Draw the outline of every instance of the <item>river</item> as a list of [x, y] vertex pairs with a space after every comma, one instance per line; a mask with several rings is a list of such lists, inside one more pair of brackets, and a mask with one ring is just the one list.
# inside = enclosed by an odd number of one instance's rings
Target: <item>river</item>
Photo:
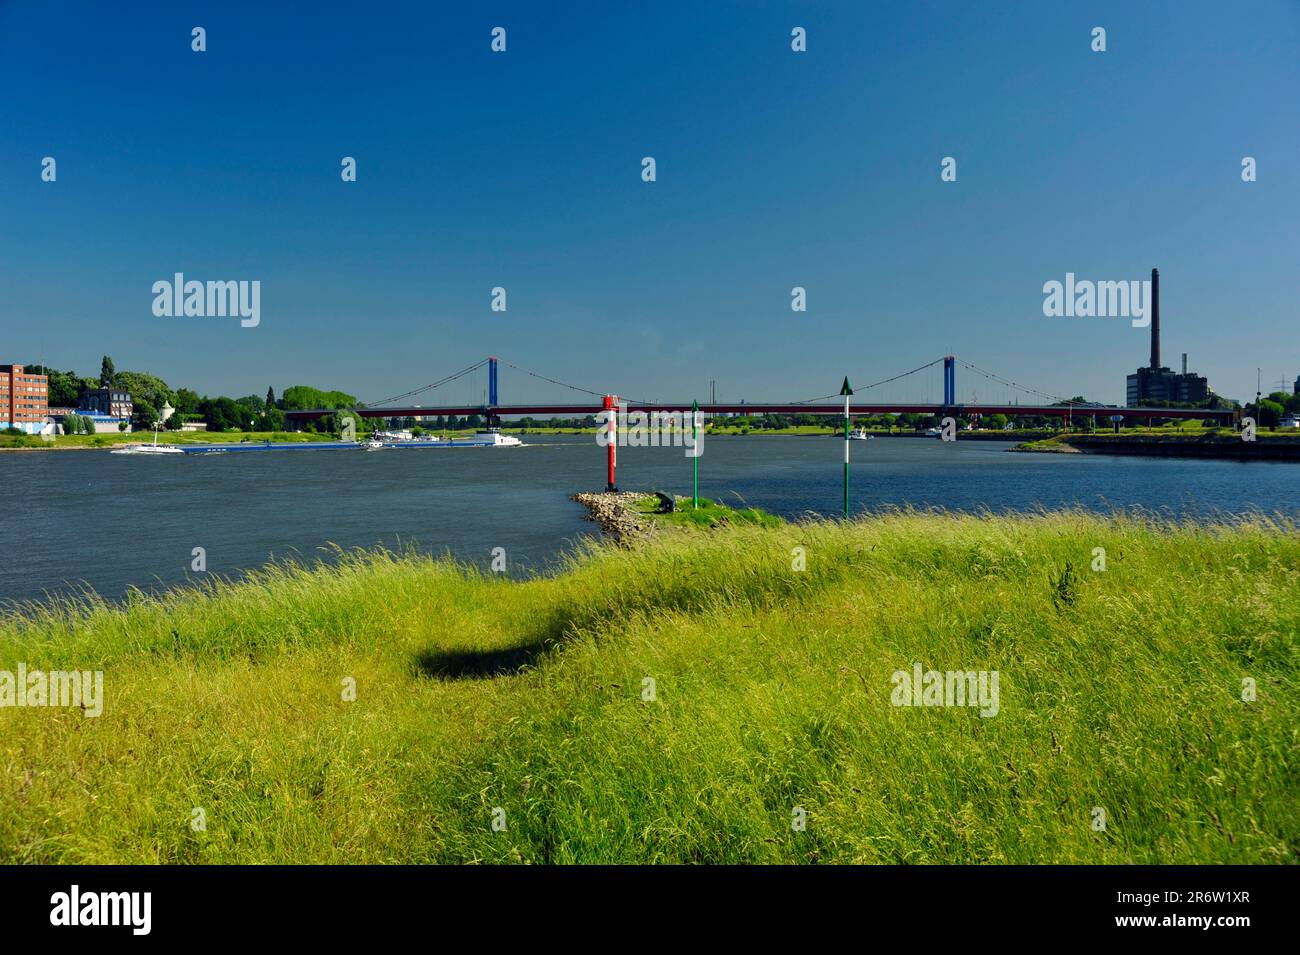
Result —
[[[309, 560], [329, 555], [328, 546], [410, 545], [488, 566], [494, 547], [505, 548], [509, 571], [516, 575], [544, 572], [579, 540], [597, 533], [569, 494], [604, 487], [605, 453], [590, 436], [524, 436], [525, 448], [269, 452], [148, 458], [91, 451], [0, 452], [0, 485], [8, 489], [9, 515], [0, 525], [0, 599], [21, 602], [89, 587], [113, 600], [132, 587], [151, 589], [182, 583], [189, 577], [194, 547], [205, 549], [207, 572], [230, 576], [274, 558]], [[880, 438], [853, 444], [852, 501], [857, 512], [895, 504], [995, 511], [1078, 506], [1099, 510], [1137, 507], [1180, 518], [1262, 511], [1300, 517], [1298, 464], [1006, 452], [1002, 442]], [[743, 502], [790, 518], [810, 513], [839, 516], [842, 506], [842, 441], [822, 436], [709, 437], [700, 460], [700, 493], [733, 504]], [[626, 448], [619, 451], [619, 487], [690, 493], [691, 463], [680, 448]]]

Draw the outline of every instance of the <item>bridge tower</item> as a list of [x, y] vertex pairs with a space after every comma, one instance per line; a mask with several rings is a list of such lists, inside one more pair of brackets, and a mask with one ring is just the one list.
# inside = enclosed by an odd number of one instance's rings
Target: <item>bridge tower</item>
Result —
[[957, 403], [955, 377], [955, 356], [949, 355], [944, 358], [944, 392], [943, 405], [945, 410], [955, 409]]
[[496, 356], [489, 356], [488, 381], [488, 407], [486, 411], [487, 427], [493, 427], [499, 425], [499, 420], [493, 412], [498, 405], [498, 360]]

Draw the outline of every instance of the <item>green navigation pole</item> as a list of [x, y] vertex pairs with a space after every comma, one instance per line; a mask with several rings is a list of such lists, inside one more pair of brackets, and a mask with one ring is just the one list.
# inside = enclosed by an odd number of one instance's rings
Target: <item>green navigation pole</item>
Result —
[[844, 398], [844, 516], [847, 521], [849, 514], [849, 474], [850, 454], [849, 450], [850, 430], [850, 421], [849, 398], [853, 392], [846, 375], [840, 393]]
[[698, 484], [698, 436], [699, 408], [698, 401], [693, 400], [692, 409], [693, 443], [692, 447], [693, 455], [693, 501], [694, 509], [698, 509], [699, 505]]

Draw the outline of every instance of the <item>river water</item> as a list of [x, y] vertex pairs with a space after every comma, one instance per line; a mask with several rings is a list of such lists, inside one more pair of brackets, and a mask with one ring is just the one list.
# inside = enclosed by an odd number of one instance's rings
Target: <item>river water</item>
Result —
[[[0, 525], [0, 600], [29, 600], [88, 587], [113, 600], [132, 588], [153, 589], [186, 581], [195, 547], [205, 548], [208, 573], [233, 575], [277, 557], [310, 560], [328, 555], [328, 546], [410, 545], [488, 566], [494, 547], [504, 547], [511, 574], [543, 573], [578, 540], [597, 532], [570, 494], [604, 487], [605, 453], [591, 436], [525, 436], [528, 447], [363, 451], [269, 452], [148, 458], [93, 451], [0, 453], [0, 485], [7, 490], [8, 512]], [[1137, 507], [1177, 517], [1238, 514], [1258, 510], [1300, 518], [1300, 464], [1077, 455], [1007, 453], [1008, 443], [906, 438], [853, 442], [852, 501], [856, 511], [899, 505], [1002, 511], [1076, 506], [1102, 510]], [[842, 510], [843, 441], [823, 436], [710, 437], [700, 460], [700, 494], [735, 504], [743, 502], [790, 518], [809, 513], [838, 516]], [[626, 448], [619, 451], [619, 487], [690, 494], [692, 464], [680, 448]]]

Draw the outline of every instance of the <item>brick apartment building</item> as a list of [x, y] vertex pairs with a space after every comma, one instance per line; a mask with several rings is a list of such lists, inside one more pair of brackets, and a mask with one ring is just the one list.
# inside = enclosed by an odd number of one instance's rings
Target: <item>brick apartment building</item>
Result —
[[24, 366], [15, 364], [0, 365], [0, 429], [14, 427], [29, 433], [36, 433], [42, 430], [48, 417], [48, 380], [46, 375], [27, 374], [24, 370]]

